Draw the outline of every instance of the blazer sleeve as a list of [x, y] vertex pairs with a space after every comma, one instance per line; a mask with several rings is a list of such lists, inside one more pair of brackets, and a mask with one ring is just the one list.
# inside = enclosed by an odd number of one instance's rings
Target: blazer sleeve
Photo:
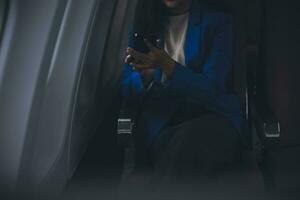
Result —
[[206, 107], [214, 107], [214, 102], [216, 101], [219, 94], [220, 88], [224, 88], [226, 78], [230, 67], [232, 63], [233, 51], [233, 35], [232, 18], [228, 16], [223, 16], [216, 24], [213, 33], [212, 40], [208, 49], [210, 49], [206, 58], [203, 65], [203, 69], [201, 73], [194, 72], [191, 67], [181, 65], [180, 63], [176, 62], [174, 71], [172, 75], [164, 85], [162, 85], [163, 90], [173, 93], [176, 93], [185, 96], [189, 100], [193, 102], [199, 103]]
[[[125, 63], [123, 66], [123, 70], [121, 78], [121, 82], [122, 94], [123, 98], [124, 98], [128, 100], [135, 100], [139, 99], [142, 95], [151, 89], [152, 85], [152, 82], [146, 89], [144, 86], [140, 73], [139, 73], [131, 68], [133, 67], [131, 66], [130, 65]], [[133, 43], [132, 34], [130, 34], [128, 44], [128, 46], [134, 48]]]

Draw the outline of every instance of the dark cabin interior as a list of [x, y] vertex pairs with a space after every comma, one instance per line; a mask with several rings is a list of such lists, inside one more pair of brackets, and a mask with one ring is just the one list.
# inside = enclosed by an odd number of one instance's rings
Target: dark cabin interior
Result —
[[[245, 65], [245, 67], [234, 70], [232, 76], [238, 77], [232, 81], [239, 84], [247, 79], [243, 84], [248, 86], [250, 101], [258, 106], [264, 113], [269, 113], [280, 122], [280, 138], [264, 138], [261, 142], [253, 141], [252, 148], [259, 151], [258, 164], [264, 175], [267, 191], [272, 196], [291, 196], [298, 193], [300, 161], [299, 152], [299, 135], [296, 126], [298, 121], [297, 112], [299, 108], [298, 102], [299, 92], [296, 88], [299, 82], [296, 71], [298, 62], [297, 58], [299, 23], [296, 5], [289, 1], [270, 0], [256, 0], [248, 1], [232, 0], [212, 1], [208, 0], [208, 4], [216, 8], [234, 14], [237, 32], [236, 45], [239, 50], [236, 56], [235, 65]], [[67, 187], [67, 191], [76, 195], [79, 190], [83, 196], [105, 192], [105, 196], [113, 198], [115, 194], [114, 190], [117, 186], [122, 173], [122, 149], [118, 148], [114, 134], [119, 110], [120, 103], [117, 98], [112, 104], [112, 108], [101, 126], [101, 134], [95, 134], [79, 166]], [[104, 187], [100, 190], [93, 185], [101, 183]], [[252, 123], [256, 123], [256, 119], [251, 119]], [[261, 116], [267, 120], [268, 116]]]
[[[118, 144], [119, 137], [117, 133], [118, 119], [123, 106], [119, 85], [127, 44], [128, 34], [132, 21], [137, 0], [89, 0], [85, 2], [78, 0], [53, 0], [44, 4], [40, 1], [30, 0], [30, 6], [24, 1], [2, 1], [0, 3], [0, 44], [9, 50], [9, 41], [13, 43], [18, 59], [13, 55], [4, 61], [11, 65], [5, 70], [1, 68], [4, 62], [0, 61], [0, 134], [0, 157], [5, 159], [0, 165], [0, 194], [7, 189], [3, 186], [10, 185], [9, 175], [17, 180], [16, 188], [23, 192], [16, 196], [32, 195], [39, 185], [51, 197], [64, 200], [75, 199], [125, 199], [118, 192], [126, 174], [133, 164], [128, 155], [130, 148]], [[245, 121], [243, 132], [245, 136], [243, 157], [237, 171], [241, 174], [241, 186], [246, 190], [237, 190], [236, 193], [254, 199], [300, 199], [300, 135], [297, 128], [299, 122], [300, 98], [298, 71], [300, 38], [299, 3], [295, 1], [269, 0], [201, 0], [214, 9], [233, 15], [235, 36], [234, 45], [234, 61], [227, 82], [229, 88], [240, 97]], [[41, 68], [34, 87], [32, 108], [25, 133], [28, 137], [20, 142], [23, 146], [17, 149], [17, 140], [9, 140], [19, 138], [9, 132], [11, 121], [18, 117], [19, 122], [22, 117], [13, 113], [23, 106], [7, 106], [10, 102], [14, 103], [11, 97], [18, 97], [17, 92], [23, 93], [27, 97], [32, 93], [17, 90], [18, 80], [14, 80], [13, 74], [23, 73], [18, 79], [23, 80], [31, 72], [35, 72], [32, 63], [23, 62], [29, 60], [27, 53], [32, 51], [36, 57], [41, 56]], [[33, 51], [26, 38], [42, 30], [35, 27], [48, 27], [40, 21], [48, 14], [52, 16], [48, 32], [43, 55], [38, 55], [40, 49]], [[60, 117], [59, 105], [68, 100], [66, 105], [71, 111], [59, 119], [51, 119], [56, 114]], [[11, 152], [11, 157], [18, 154], [17, 150], [21, 152], [20, 165], [15, 165], [7, 152]], [[73, 76], [65, 77], [66, 71], [74, 66], [74, 82], [70, 81]], [[59, 137], [61, 132], [66, 133], [66, 140], [58, 144], [55, 137]], [[65, 94], [65, 85], [71, 88], [70, 97]], [[36, 37], [37, 44], [32, 46], [42, 45], [43, 38]], [[16, 83], [12, 89], [8, 87], [10, 79]], [[51, 126], [53, 122], [62, 125], [57, 128]], [[75, 41], [82, 42], [75, 47], [71, 45]], [[5, 76], [2, 83], [2, 71], [9, 75]], [[58, 83], [66, 84], [58, 87], [52, 86]], [[64, 60], [76, 60], [70, 64]], [[14, 141], [15, 147], [6, 141]], [[84, 21], [90, 14], [92, 19]], [[4, 57], [0, 47], [0, 58]], [[82, 47], [82, 52], [75, 50]], [[41, 13], [48, 8], [49, 12]], [[63, 119], [65, 124], [58, 122]], [[30, 26], [34, 27], [30, 33]]]

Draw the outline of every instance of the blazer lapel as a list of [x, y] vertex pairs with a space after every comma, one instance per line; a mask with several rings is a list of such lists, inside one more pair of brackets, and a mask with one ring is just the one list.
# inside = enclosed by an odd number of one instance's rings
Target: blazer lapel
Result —
[[198, 1], [194, 0], [192, 4], [189, 17], [188, 28], [187, 32], [185, 45], [184, 49], [185, 55], [185, 62], [187, 66], [196, 67], [195, 62], [196, 64], [199, 59], [199, 55], [201, 55], [200, 42], [201, 44], [201, 7]]
[[[156, 69], [154, 73], [154, 81], [159, 82], [160, 82], [162, 77], [162, 73], [160, 69]], [[161, 30], [157, 37], [158, 38], [160, 47], [164, 49], [164, 32], [162, 31]]]
[[[184, 48], [185, 56], [185, 62], [187, 66], [190, 66], [194, 68], [198, 66], [196, 63], [198, 63], [199, 59], [199, 55], [201, 55], [200, 41], [201, 39], [201, 6], [198, 0], [193, 0], [192, 3], [189, 15], [188, 27], [185, 44]], [[158, 38], [160, 41], [160, 47], [164, 49], [164, 41], [165, 39], [163, 30], [159, 32]], [[154, 80], [156, 81], [160, 81], [162, 76], [161, 70], [157, 69], [154, 74]]]

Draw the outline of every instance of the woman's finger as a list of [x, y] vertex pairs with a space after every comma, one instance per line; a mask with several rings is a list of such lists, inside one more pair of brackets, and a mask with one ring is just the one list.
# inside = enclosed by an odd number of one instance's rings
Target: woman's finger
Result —
[[130, 65], [134, 68], [139, 71], [141, 70], [150, 69], [147, 65], [139, 64], [131, 62]]
[[129, 54], [130, 55], [134, 57], [134, 58], [142, 61], [146, 61], [148, 60], [148, 56], [145, 54], [139, 52], [131, 48], [130, 47], [127, 51]]
[[130, 63], [135, 59], [130, 55], [127, 55], [125, 59], [125, 63], [129, 64]]
[[151, 77], [153, 75], [154, 71], [154, 69], [145, 69], [141, 71], [140, 74], [145, 77]]
[[142, 64], [139, 64], [131, 62], [130, 64], [133, 68], [135, 70], [139, 71], [145, 68], [144, 67]]
[[157, 49], [152, 43], [151, 45], [151, 41], [150, 43], [147, 39], [144, 39], [144, 41], [147, 46], [150, 50], [151, 51], [155, 51]]
[[127, 55], [125, 59], [125, 63], [130, 64], [132, 62], [134, 62], [138, 64], [144, 64], [142, 61], [136, 58], [135, 58], [131, 55]]
[[161, 49], [162, 49], [162, 46], [161, 41], [162, 40], [158, 39], [156, 41], [156, 46]]

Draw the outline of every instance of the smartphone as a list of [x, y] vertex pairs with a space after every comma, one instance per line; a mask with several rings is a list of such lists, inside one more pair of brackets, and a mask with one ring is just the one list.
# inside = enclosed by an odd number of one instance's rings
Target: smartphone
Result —
[[157, 38], [153, 36], [150, 36], [145, 38], [142, 34], [135, 32], [133, 35], [133, 45], [134, 49], [138, 51], [138, 52], [145, 53], [149, 53], [150, 50], [149, 49], [144, 41], [144, 39], [146, 39], [155, 46], [156, 46], [156, 42]]

